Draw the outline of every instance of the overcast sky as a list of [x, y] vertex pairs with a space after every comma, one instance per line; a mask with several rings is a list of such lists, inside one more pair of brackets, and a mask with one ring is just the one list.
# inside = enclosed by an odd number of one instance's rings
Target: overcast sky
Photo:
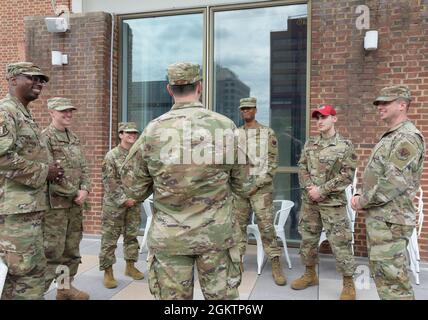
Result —
[[[251, 89], [250, 95], [256, 97], [258, 101], [258, 110], [257, 119], [264, 124], [269, 124], [269, 98], [270, 90], [269, 86], [270, 72], [270, 31], [285, 31], [288, 17], [305, 16], [307, 12], [307, 5], [290, 5], [277, 7], [223, 11], [219, 11], [214, 14], [214, 63], [231, 70]], [[148, 18], [129, 20], [125, 21], [131, 26], [133, 37], [133, 81], [157, 81], [166, 79], [166, 68], [169, 64], [179, 61], [189, 61], [198, 63], [202, 65], [203, 43], [203, 14], [187, 14], [185, 15]]]

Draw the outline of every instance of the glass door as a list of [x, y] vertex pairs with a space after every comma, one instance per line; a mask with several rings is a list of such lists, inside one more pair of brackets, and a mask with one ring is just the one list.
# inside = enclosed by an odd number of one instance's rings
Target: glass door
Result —
[[307, 4], [287, 5], [243, 8], [237, 7], [213, 8], [211, 13], [212, 55], [211, 71], [213, 75], [212, 92], [213, 109], [229, 117], [239, 126], [243, 124], [239, 110], [239, 99], [246, 97], [257, 97], [257, 110], [256, 119], [259, 123], [271, 127], [276, 133], [279, 143], [279, 169], [274, 181], [275, 187], [274, 198], [294, 201], [295, 205], [286, 224], [286, 234], [289, 239], [299, 239], [297, 228], [298, 213], [300, 208], [300, 190], [297, 173], [297, 165], [306, 137], [306, 93], [307, 29]]
[[306, 133], [308, 128], [306, 99], [307, 91], [307, 4], [288, 4], [284, 1], [268, 2], [173, 11], [121, 17], [121, 119], [129, 121], [135, 121], [142, 130], [150, 121], [171, 109], [173, 102], [166, 89], [167, 82], [166, 69], [169, 64], [181, 61], [195, 62], [201, 64], [205, 89], [203, 100], [208, 107], [231, 118], [238, 126], [242, 125], [239, 110], [239, 100], [244, 97], [254, 96], [258, 99], [256, 120], [274, 129], [279, 140], [279, 169], [274, 181], [274, 199], [283, 199], [295, 201], [295, 205], [286, 224], [286, 236], [291, 240], [298, 240], [297, 223], [300, 206], [300, 190], [297, 174], [297, 163], [306, 138]]

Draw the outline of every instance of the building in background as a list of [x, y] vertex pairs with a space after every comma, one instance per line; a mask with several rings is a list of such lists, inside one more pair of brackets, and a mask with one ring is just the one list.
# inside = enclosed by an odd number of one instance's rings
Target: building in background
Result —
[[245, 98], [250, 96], [250, 88], [238, 78], [235, 73], [227, 68], [224, 68], [220, 66], [216, 66], [216, 78], [215, 83], [216, 87], [215, 104], [217, 107], [216, 111], [225, 115], [234, 121], [238, 127], [244, 124], [241, 118], [240, 111], [238, 107], [240, 104], [240, 99]]

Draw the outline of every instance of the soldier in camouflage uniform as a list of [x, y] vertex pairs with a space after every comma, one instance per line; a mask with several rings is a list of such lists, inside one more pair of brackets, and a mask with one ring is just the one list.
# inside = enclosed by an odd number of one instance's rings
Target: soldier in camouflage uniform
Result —
[[[278, 163], [278, 145], [275, 133], [271, 128], [262, 125], [255, 120], [255, 115], [257, 111], [256, 104], [256, 98], [251, 97], [240, 99], [240, 107], [241, 115], [245, 122], [245, 124], [239, 128], [245, 137], [247, 153], [251, 162], [251, 169], [260, 171], [255, 174], [257, 191], [248, 198], [243, 198], [235, 195], [234, 200], [234, 210], [239, 222], [242, 237], [240, 245], [240, 253], [242, 257], [245, 255], [247, 239], [247, 234], [246, 230], [251, 215], [254, 210], [263, 245], [265, 251], [272, 263], [272, 275], [274, 280], [277, 285], [286, 285], [286, 279], [280, 261], [281, 251], [277, 243], [273, 220], [273, 180]], [[251, 145], [255, 145], [254, 151], [251, 155]]]
[[298, 230], [302, 237], [300, 249], [301, 261], [307, 267], [304, 275], [292, 282], [291, 287], [297, 290], [304, 289], [309, 286], [318, 284], [318, 278], [316, 274], [315, 267], [318, 262], [318, 245], [321, 233], [324, 227], [329, 242], [336, 260], [337, 271], [343, 275], [343, 289], [340, 296], [340, 300], [355, 300], [356, 295], [353, 277], [356, 268], [352, 250], [352, 234], [346, 212], [347, 201], [345, 191], [346, 187], [353, 182], [357, 159], [352, 142], [337, 133], [334, 126], [337, 119], [335, 109], [330, 105], [325, 105], [313, 111], [312, 117], [317, 119], [318, 128], [321, 134], [308, 140], [305, 145], [299, 163], [299, 180], [302, 191], [302, 209], [300, 213]]
[[88, 294], [75, 288], [71, 283], [78, 270], [78, 266], [81, 262], [79, 247], [83, 233], [83, 217], [82, 210], [90, 189], [90, 180], [89, 171], [81, 144], [78, 138], [70, 129], [73, 113], [76, 109], [68, 98], [56, 97], [47, 100], [48, 110], [53, 122], [41, 132], [46, 139], [49, 151], [54, 160], [64, 168], [64, 178], [59, 182], [52, 182], [48, 184], [50, 209], [46, 214], [43, 221], [44, 248], [48, 266], [46, 274], [46, 291], [54, 280], [63, 272], [57, 271], [58, 266], [67, 267], [70, 278], [66, 279], [66, 283], [58, 283], [56, 300], [86, 300], [90, 298]]
[[169, 84], [166, 88], [175, 101], [172, 110], [150, 122], [136, 143], [131, 149], [122, 169], [122, 181], [126, 187], [126, 192], [134, 199], [141, 201], [149, 195], [152, 184], [154, 191], [154, 214], [148, 237], [148, 244], [150, 251], [148, 266], [150, 292], [158, 299], [193, 299], [194, 266], [196, 262], [201, 288], [206, 299], [231, 299], [238, 298], [238, 287], [241, 281], [240, 260], [238, 245], [239, 237], [239, 226], [232, 212], [232, 191], [244, 196], [251, 191], [251, 183], [246, 183], [247, 165], [237, 165], [238, 146], [234, 130], [237, 128], [232, 121], [224, 116], [206, 109], [199, 101], [202, 89], [199, 65], [188, 63], [176, 63], [168, 67]]
[[8, 272], [1, 299], [43, 299], [45, 284], [45, 277], [46, 261], [43, 250], [42, 220], [44, 213], [48, 208], [46, 180], [60, 179], [63, 170], [52, 162], [45, 142], [38, 127], [29, 110], [29, 103], [39, 97], [43, 87], [50, 80], [37, 66], [30, 62], [20, 62], [7, 65], [6, 77], [9, 85], [9, 92], [4, 99], [0, 101], [0, 257], [8, 267]]
[[373, 150], [363, 174], [363, 184], [361, 194], [353, 197], [352, 202], [354, 210], [365, 210], [368, 249], [371, 272], [374, 276], [378, 293], [381, 299], [414, 299], [414, 293], [408, 277], [405, 254], [407, 245], [415, 226], [416, 212], [413, 203], [416, 193], [419, 187], [425, 153], [425, 143], [423, 135], [407, 117], [407, 112], [411, 99], [410, 90], [404, 86], [390, 86], [382, 89], [374, 102], [377, 107], [381, 118], [387, 124], [389, 129], [382, 135], [380, 140]]
[[136, 281], [144, 278], [144, 274], [137, 269], [134, 265], [138, 260], [139, 248], [137, 237], [141, 222], [140, 207], [135, 199], [127, 197], [122, 186], [120, 174], [120, 169], [130, 149], [137, 139], [138, 131], [136, 124], [133, 121], [128, 123], [120, 123], [118, 129], [120, 144], [106, 154], [102, 169], [104, 189], [103, 208], [101, 250], [99, 255], [100, 263], [100, 270], [105, 271], [103, 283], [106, 288], [113, 288], [117, 287], [117, 281], [114, 279], [112, 266], [116, 261], [114, 253], [117, 246], [117, 242], [121, 234], [123, 234], [124, 257], [126, 261], [126, 266], [125, 275], [132, 277]]

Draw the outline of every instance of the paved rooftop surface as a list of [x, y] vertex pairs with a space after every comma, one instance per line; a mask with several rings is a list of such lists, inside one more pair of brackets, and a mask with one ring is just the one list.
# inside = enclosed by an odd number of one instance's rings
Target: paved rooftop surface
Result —
[[[314, 286], [300, 291], [292, 290], [289, 284], [304, 272], [304, 267], [301, 265], [297, 248], [288, 248], [292, 265], [291, 270], [287, 267], [284, 257], [281, 258], [283, 268], [288, 281], [287, 286], [276, 286], [271, 275], [271, 263], [265, 259], [261, 274], [257, 276], [256, 245], [248, 245], [247, 255], [244, 260], [244, 271], [242, 283], [239, 289], [241, 300], [337, 300], [340, 294], [342, 282], [341, 276], [336, 272], [334, 258], [330, 255], [320, 254], [320, 263], [318, 267], [318, 271], [320, 282], [318, 286]], [[123, 257], [122, 242], [120, 238], [116, 254], [117, 262], [114, 266], [114, 274], [118, 282], [118, 287], [113, 289], [106, 289], [102, 284], [103, 272], [99, 271], [98, 258], [100, 247], [100, 237], [86, 235], [81, 243], [82, 262], [74, 283], [77, 288], [87, 291], [93, 300], [154, 300], [149, 291], [147, 277], [136, 281], [124, 275], [125, 263]], [[368, 258], [355, 257], [358, 266], [357, 271], [360, 275], [356, 276], [357, 300], [379, 300], [372, 278], [368, 277]], [[415, 284], [413, 276], [410, 275], [417, 300], [428, 300], [428, 264], [420, 263], [420, 285]], [[147, 266], [146, 262], [147, 252], [142, 252], [136, 266], [143, 272], [147, 274]], [[56, 291], [54, 283], [44, 297], [48, 300], [54, 300]], [[203, 296], [197, 281], [196, 280], [194, 299], [202, 300]]]

